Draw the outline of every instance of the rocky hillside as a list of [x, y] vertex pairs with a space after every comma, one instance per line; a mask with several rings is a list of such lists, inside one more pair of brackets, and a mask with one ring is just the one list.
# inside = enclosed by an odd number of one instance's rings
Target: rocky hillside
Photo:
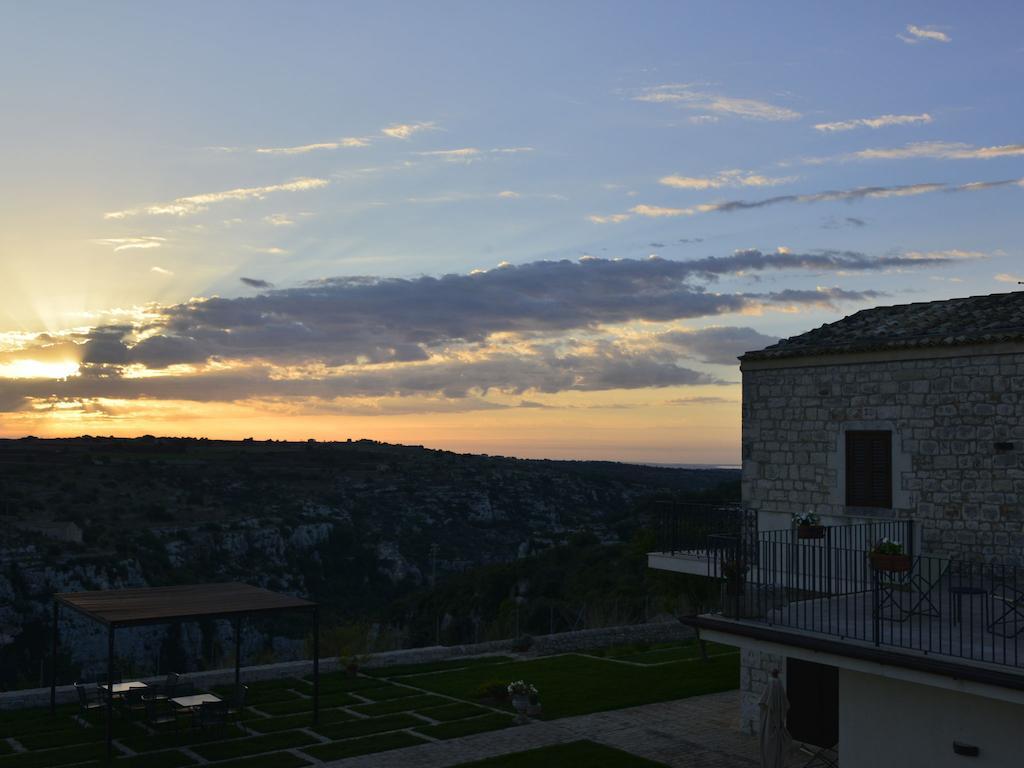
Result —
[[[53, 591], [237, 580], [313, 597], [326, 605], [329, 623], [371, 618], [390, 603], [437, 578], [515, 559], [565, 542], [576, 533], [585, 533], [606, 544], [621, 541], [636, 527], [638, 506], [658, 495], [707, 493], [736, 480], [736, 471], [658, 468], [599, 462], [535, 461], [468, 455], [365, 441], [338, 443], [228, 442], [186, 439], [141, 438], [133, 440], [85, 437], [76, 439], [0, 441], [0, 496], [5, 518], [0, 541], [0, 662], [29, 680], [39, 676], [38, 645]], [[126, 633], [118, 653], [140, 664], [165, 665], [174, 657], [214, 656], [226, 646], [223, 627], [157, 628]], [[289, 656], [301, 650], [302, 628], [284, 632], [250, 626], [243, 653]], [[70, 619], [62, 631], [76, 663], [103, 658], [103, 638]], [[12, 673], [0, 685], [15, 685]]]

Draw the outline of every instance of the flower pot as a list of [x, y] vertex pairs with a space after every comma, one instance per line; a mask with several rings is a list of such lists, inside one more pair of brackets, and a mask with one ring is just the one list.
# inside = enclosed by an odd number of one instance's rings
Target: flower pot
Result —
[[526, 722], [529, 705], [529, 696], [524, 694], [512, 694], [511, 701], [513, 706], [517, 713], [517, 722], [522, 723]]
[[526, 714], [531, 717], [537, 717], [541, 716], [542, 712], [542, 705], [538, 702], [534, 703], [530, 702], [527, 708]]
[[879, 571], [890, 572], [905, 572], [910, 570], [912, 565], [912, 561], [909, 554], [884, 554], [872, 551], [869, 555], [869, 560], [873, 568]]
[[799, 525], [797, 528], [798, 539], [820, 539], [824, 537], [826, 530], [824, 526], [818, 525]]

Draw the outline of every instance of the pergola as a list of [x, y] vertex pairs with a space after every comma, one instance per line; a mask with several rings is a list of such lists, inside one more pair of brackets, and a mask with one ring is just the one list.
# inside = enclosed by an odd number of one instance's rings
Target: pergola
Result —
[[[240, 683], [240, 627], [242, 618], [286, 611], [303, 611], [312, 613], [313, 633], [313, 722], [317, 724], [319, 705], [319, 605], [313, 602], [241, 583], [221, 583], [163, 587], [59, 593], [54, 595], [53, 618], [51, 689], [50, 703], [51, 712], [55, 712], [58, 641], [58, 622], [61, 604], [108, 629], [108, 666], [107, 683], [113, 691], [115, 632], [118, 628], [214, 618], [231, 619], [234, 625], [235, 645], [235, 685]], [[113, 755], [113, 694], [106, 697], [106, 730], [108, 761]]]

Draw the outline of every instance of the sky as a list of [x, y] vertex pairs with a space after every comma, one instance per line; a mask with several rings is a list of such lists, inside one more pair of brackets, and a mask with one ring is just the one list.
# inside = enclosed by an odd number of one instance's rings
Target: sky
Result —
[[374, 439], [477, 453], [669, 463], [738, 464], [740, 438], [739, 355], [869, 307], [1017, 290], [1024, 277], [1020, 223], [1024, 195], [1023, 6], [1015, 2], [714, 3], [0, 2], [0, 71], [4, 72], [0, 129], [0, 436], [173, 435], [268, 439]]

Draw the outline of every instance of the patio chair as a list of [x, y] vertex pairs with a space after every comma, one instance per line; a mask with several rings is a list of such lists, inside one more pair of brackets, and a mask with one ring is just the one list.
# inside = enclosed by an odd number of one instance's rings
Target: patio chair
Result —
[[98, 695], [96, 689], [76, 681], [74, 685], [78, 698], [81, 715], [86, 716], [91, 712], [103, 709], [105, 705]]
[[228, 704], [224, 701], [218, 701], [216, 702], [203, 702], [197, 711], [195, 717], [195, 721], [204, 735], [208, 732], [218, 732], [222, 734], [226, 728], [228, 717]]
[[126, 691], [121, 695], [120, 702], [120, 707], [122, 714], [130, 720], [134, 720], [137, 715], [146, 715], [146, 707], [143, 695], [143, 689], [134, 688]]
[[930, 618], [937, 618], [941, 615], [939, 594], [945, 573], [946, 566], [932, 558], [916, 557], [909, 571], [882, 575], [877, 572], [875, 577], [878, 588], [878, 603], [872, 615], [888, 621], [902, 622], [915, 615]]
[[163, 682], [150, 688], [151, 692], [146, 695], [151, 698], [157, 697], [161, 697], [169, 699], [178, 696], [178, 687], [182, 678], [180, 674], [172, 672], [167, 674]]
[[248, 686], [240, 683], [233, 691], [231, 696], [228, 701], [227, 717], [230, 719], [240, 723], [243, 717], [248, 695]]
[[1024, 631], [1024, 590], [1004, 580], [995, 584], [992, 590], [992, 613], [993, 619], [989, 628], [992, 633], [1006, 638], [1015, 638]]
[[143, 702], [145, 707], [146, 721], [151, 728], [158, 730], [167, 725], [172, 725], [176, 734], [178, 733], [179, 719], [177, 715], [172, 709], [167, 698], [163, 696], [143, 696]]

